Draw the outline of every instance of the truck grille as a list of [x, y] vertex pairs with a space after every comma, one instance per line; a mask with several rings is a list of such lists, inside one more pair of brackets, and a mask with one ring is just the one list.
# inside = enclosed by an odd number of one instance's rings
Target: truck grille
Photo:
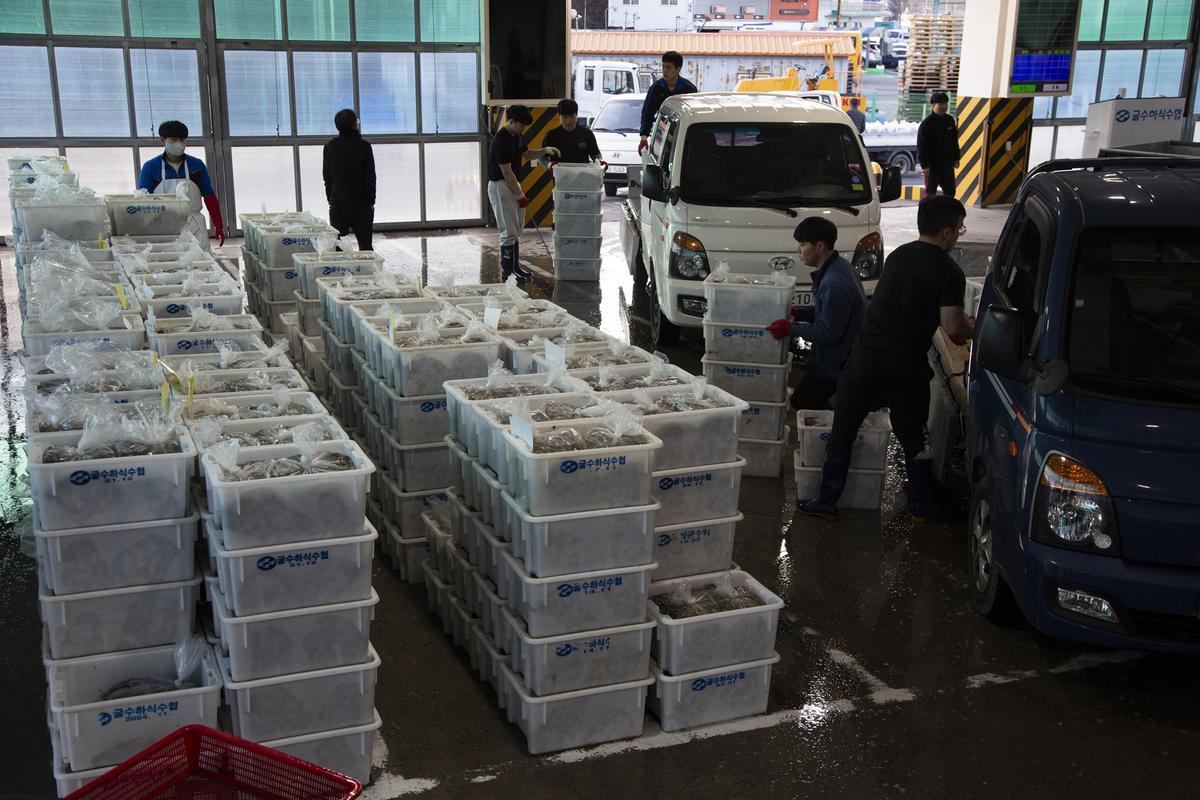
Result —
[[1141, 637], [1184, 644], [1200, 644], [1200, 613], [1192, 617], [1166, 614], [1133, 609], [1127, 611], [1132, 626]]

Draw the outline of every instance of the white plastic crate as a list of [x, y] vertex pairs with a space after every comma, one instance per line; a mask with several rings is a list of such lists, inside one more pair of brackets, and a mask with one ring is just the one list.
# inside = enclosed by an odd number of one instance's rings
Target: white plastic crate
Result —
[[472, 630], [472, 646], [468, 650], [472, 666], [476, 671], [481, 681], [497, 692], [497, 703], [500, 710], [505, 710], [505, 695], [502, 689], [501, 677], [503, 668], [509, 664], [508, 655], [499, 649], [493, 637], [480, 624]]
[[[223, 395], [219, 399], [220, 404], [230, 406], [242, 413], [251, 408], [263, 406], [278, 407], [278, 401], [272, 393], [260, 392], [254, 393]], [[288, 405], [294, 404], [305, 409], [305, 416], [314, 416], [329, 417], [329, 412], [313, 392], [289, 392]], [[264, 417], [242, 420], [246, 422], [258, 423], [260, 428], [270, 427], [275, 424], [284, 424], [300, 415], [290, 416], [280, 416]], [[219, 423], [222, 417], [215, 417]]]
[[785, 426], [782, 437], [776, 440], [764, 440], [744, 438], [738, 440], [738, 453], [746, 462], [745, 475], [755, 477], [778, 478], [782, 471], [784, 459], [790, 441], [790, 427]]
[[782, 437], [785, 423], [791, 412], [790, 401], [792, 390], [788, 389], [788, 399], [778, 403], [751, 402], [740, 416], [737, 431], [738, 437], [774, 440]]
[[[848, 472], [846, 486], [837, 503], [838, 508], [845, 509], [876, 510], [880, 509], [886, 476], [886, 469], [875, 470], [851, 468]], [[794, 463], [797, 497], [801, 499], [810, 499], [818, 496], [821, 484], [822, 466], [809, 467], [801, 464], [801, 453], [798, 449], [794, 455]]]
[[433, 563], [439, 575], [448, 581], [452, 580], [452, 569], [449, 562], [449, 551], [453, 544], [449, 526], [439, 517], [430, 513], [426, 512], [421, 515], [429, 558]]
[[[510, 480], [510, 462], [509, 447], [503, 435], [509, 428], [508, 423], [503, 423], [491, 412], [499, 408], [508, 410], [514, 407], [512, 398], [501, 400], [480, 401], [465, 407], [461, 428], [470, 437], [464, 442], [480, 461], [495, 472], [502, 485], [507, 486]], [[554, 395], [542, 395], [522, 398], [530, 412], [542, 410], [547, 402], [569, 403], [579, 408], [594, 406], [600, 401], [596, 394], [586, 391], [572, 391]]]
[[[210, 283], [199, 286], [196, 294], [187, 296], [174, 295], [182, 289], [182, 285], [160, 285], [149, 287], [154, 296], [153, 300], [142, 295], [139, 299], [142, 308], [152, 313], [155, 318], [164, 319], [190, 316], [192, 308], [198, 306], [218, 315], [236, 315], [242, 312], [243, 296], [240, 291], [233, 294], [223, 294], [215, 291], [223, 287], [219, 284]], [[169, 294], [173, 296], [159, 296]]]
[[[857, 431], [851, 450], [851, 469], [886, 470], [888, 446], [891, 432], [890, 417], [887, 411], [869, 412]], [[833, 424], [834, 412], [826, 410], [802, 410], [797, 412], [797, 423], [799, 464], [811, 467], [822, 467]]]
[[648, 564], [652, 562], [653, 535], [660, 504], [656, 502], [642, 506], [538, 517], [529, 515], [511, 494], [503, 493], [514, 555], [521, 560], [532, 576], [543, 577]]
[[134, 351], [145, 349], [147, 333], [142, 319], [135, 315], [121, 314], [115, 320], [111, 329], [91, 331], [48, 331], [36, 320], [26, 320], [22, 323], [21, 330], [24, 351], [27, 356], [43, 356], [48, 354], [52, 348], [62, 345], [90, 342], [110, 342], [117, 346]]
[[55, 781], [58, 797], [63, 798], [74, 792], [108, 772], [112, 767], [102, 767], [90, 770], [73, 771], [66, 767], [60, 744], [58, 731], [51, 722], [47, 729], [51, 740], [52, 762], [52, 771]]
[[450, 593], [450, 587], [441, 576], [438, 569], [429, 559], [422, 563], [428, 611], [438, 617], [441, 622], [443, 633], [448, 636], [451, 630], [448, 600]]
[[553, 255], [555, 259], [578, 260], [595, 260], [600, 259], [603, 238], [599, 236], [561, 236], [556, 233], [553, 237]]
[[504, 599], [500, 597], [493, 581], [479, 569], [471, 576], [474, 584], [474, 602], [482, 629], [491, 636], [499, 638], [504, 622], [504, 614], [508, 613], [506, 608]]
[[60, 659], [170, 644], [186, 636], [191, 630], [200, 577], [187, 580], [57, 596], [48, 594], [43, 584], [39, 588], [39, 603], [52, 657]]
[[504, 623], [508, 626], [513, 672], [521, 676], [524, 688], [537, 697], [640, 680], [648, 674], [652, 633], [656, 623], [652, 620], [629, 625], [540, 638], [530, 637], [524, 624], [508, 610], [503, 610]]
[[[214, 419], [216, 426], [223, 433], [252, 433], [266, 429], [283, 428], [289, 430], [305, 425], [315, 424], [325, 429], [329, 436], [329, 441], [343, 441], [349, 438], [334, 418], [326, 413], [279, 417], [267, 420], [253, 419]], [[202, 453], [208, 447], [201, 442], [197, 442], [197, 450]]]
[[226, 550], [219, 530], [210, 524], [205, 533], [216, 556], [221, 589], [229, 609], [239, 617], [302, 607], [333, 604], [365, 599], [370, 595], [372, 561], [377, 533], [369, 524], [365, 525], [360, 536], [310, 541], [233, 551]]
[[298, 290], [293, 292], [293, 297], [298, 320], [298, 326], [302, 335], [308, 337], [320, 335], [321, 312], [320, 301], [307, 299]]
[[[715, 386], [705, 386], [704, 396], [727, 403], [725, 407], [658, 414], [647, 414], [642, 417], [642, 426], [663, 441], [663, 447], [655, 453], [654, 467], [655, 471], [730, 462], [737, 460], [737, 429], [740, 416], [749, 403]], [[674, 386], [642, 390], [655, 400], [669, 394], [691, 394], [691, 386]], [[606, 399], [622, 403], [636, 403], [635, 391], [619, 391], [605, 394]]]
[[113, 235], [159, 235], [178, 234], [186, 226], [190, 210], [189, 198], [160, 194], [141, 195], [106, 195], [104, 199]]
[[281, 739], [260, 742], [265, 746], [349, 776], [365, 786], [369, 783], [375, 738], [382, 723], [378, 713], [374, 713], [373, 720], [370, 724]]
[[531, 577], [520, 561], [510, 553], [505, 553], [505, 567], [497, 580], [506, 582], [504, 595], [510, 609], [524, 620], [531, 636], [542, 637], [639, 623], [645, 619], [644, 600], [647, 595], [649, 573], [655, 568], [654, 564], [593, 571], [546, 578]]
[[[650, 586], [648, 608], [650, 615], [657, 623], [654, 636], [653, 657], [665, 674], [678, 675], [769, 657], [774, 653], [778, 617], [784, 603], [750, 575], [739, 570], [658, 581]], [[727, 575], [735, 586], [748, 588], [765, 604], [754, 608], [737, 609], [676, 620], [663, 615], [654, 601], [655, 597], [668, 594], [683, 583], [695, 590], [713, 586], [717, 579]]]
[[478, 618], [473, 615], [461, 597], [456, 594], [452, 594], [448, 599], [451, 627], [451, 639], [454, 645], [465, 649], [469, 643], [469, 637], [471, 629], [479, 624]]
[[182, 519], [187, 513], [188, 483], [194, 471], [196, 450], [187, 431], [179, 427], [177, 432], [181, 449], [179, 453], [88, 460], [43, 464], [40, 456], [47, 447], [55, 445], [77, 445], [82, 431], [31, 435], [28, 446], [28, 468], [30, 488], [41, 529], [51, 531], [154, 520]]
[[481, 574], [493, 581], [500, 596], [507, 597], [507, 583], [501, 579], [505, 568], [504, 559], [505, 552], [511, 552], [511, 545], [499, 535], [495, 527], [486, 525], [480, 520], [475, 520], [475, 534], [472, 545], [476, 553], [476, 563]]
[[552, 261], [556, 280], [567, 281], [593, 282], [599, 280], [603, 260], [599, 258], [556, 258]]
[[444, 441], [427, 444], [402, 445], [385, 432], [384, 438], [386, 454], [385, 462], [392, 477], [402, 491], [411, 492], [424, 491], [447, 486], [453, 483], [450, 458]]
[[602, 215], [555, 213], [554, 218], [554, 234], [565, 238], [578, 237], [601, 237]]
[[295, 267], [290, 265], [274, 267], [260, 265], [261, 279], [258, 283], [258, 287], [267, 301], [274, 301], [291, 300], [299, 287], [299, 274]]
[[[737, 274], [714, 272], [705, 279], [703, 289], [707, 305], [705, 318], [717, 322], [735, 321], [747, 325], [767, 325], [776, 320], [788, 317], [796, 279], [784, 276], [783, 283], [765, 283], [751, 284], [726, 282], [731, 278], [735, 279], [747, 277]], [[768, 275], [753, 275], [752, 279], [766, 281]]]
[[319, 301], [317, 278], [372, 274], [383, 269], [384, 258], [373, 252], [336, 252], [323, 253], [298, 253], [293, 255], [292, 260], [300, 275], [299, 289], [303, 297]]
[[792, 359], [791, 354], [784, 365], [747, 364], [710, 359], [706, 356], [701, 358], [704, 376], [714, 385], [749, 402], [780, 402], [786, 398]]
[[483, 522], [489, 525], [499, 525], [498, 520], [506, 513], [503, 497], [505, 489], [495, 472], [477, 461], [474, 466], [474, 483], [477, 501]]
[[772, 667], [781, 657], [776, 653], [768, 658], [674, 676], [665, 674], [657, 668], [653, 669], [655, 686], [648, 696], [647, 706], [660, 720], [661, 729], [666, 733], [761, 714], [767, 710]]
[[[476, 425], [486, 425], [482, 414], [474, 406], [479, 403], [493, 403], [497, 400], [471, 400], [468, 391], [473, 387], [486, 388], [488, 377], [475, 377], [467, 379], [445, 382], [443, 386], [447, 404], [449, 433], [465, 444], [469, 453], [476, 458], [485, 454], [479, 448], [479, 435], [475, 433]], [[540, 407], [535, 398], [546, 397], [557, 399], [568, 393], [590, 393], [589, 387], [583, 381], [563, 375], [552, 382], [548, 373], [516, 375], [507, 378], [508, 384], [526, 386], [535, 385], [548, 387], [545, 395], [531, 393], [522, 395], [529, 403], [532, 410]], [[488, 462], [488, 466], [495, 467], [499, 465]]]
[[193, 514], [183, 518], [50, 531], [34, 530], [39, 557], [48, 590], [57, 595], [97, 591], [155, 583], [175, 582], [192, 578], [195, 573], [195, 547], [199, 515]]
[[737, 524], [744, 518], [741, 513], [721, 519], [711, 519], [657, 527], [654, 532], [655, 545], [653, 558], [657, 566], [651, 577], [655, 582], [682, 576], [695, 575], [731, 569], [734, 539]]
[[601, 206], [604, 193], [600, 190], [590, 191], [579, 191], [575, 190], [554, 192], [553, 198], [555, 214], [579, 214], [594, 215], [601, 214]]
[[217, 727], [217, 715], [221, 697], [222, 681], [212, 651], [207, 649], [197, 675], [186, 676], [201, 683], [195, 687], [106, 701], [96, 699], [112, 687], [127, 680], [141, 678], [178, 679], [175, 661], [175, 645], [108, 653], [78, 658], [44, 661], [48, 685], [48, 707], [65, 765], [75, 772], [120, 763], [181, 726], [195, 724]]
[[291, 267], [294, 255], [314, 252], [313, 237], [326, 233], [337, 236], [337, 230], [325, 224], [313, 224], [304, 226], [289, 226], [297, 229], [286, 231], [280, 226], [275, 227], [265, 226], [259, 227], [256, 231], [256, 249], [264, 265], [268, 267]]
[[266, 328], [271, 334], [287, 334], [283, 316], [294, 312], [295, 306], [294, 301], [289, 297], [278, 301], [264, 300], [263, 305], [262, 318]]
[[[226, 481], [221, 470], [207, 453], [200, 458], [205, 474], [210, 505], [222, 531], [226, 548], [236, 549], [360, 535], [363, 527], [369, 478], [375, 467], [363, 451], [352, 441], [318, 442], [314, 447], [319, 452], [338, 452], [350, 457], [356, 467], [352, 470], [243, 481]], [[298, 456], [300, 451], [293, 444], [243, 449], [238, 453], [238, 463], [271, 458]]]
[[[399, 348], [383, 340], [383, 364], [391, 364], [389, 383], [401, 395], [411, 397], [440, 394], [445, 382], [486, 376], [489, 368], [501, 355], [501, 343], [498, 337], [489, 334], [484, 341], [479, 342]], [[444, 329], [446, 336], [462, 335], [460, 329]], [[397, 334], [397, 338], [416, 339], [418, 334]], [[382, 373], [389, 372], [386, 366]]]
[[703, 325], [706, 355], [710, 359], [724, 361], [769, 364], [783, 364], [788, 353], [790, 338], [775, 339], [765, 326], [751, 325], [740, 323], [710, 322], [707, 317]]
[[[643, 433], [646, 444], [557, 453], [537, 454], [522, 440], [505, 430], [504, 435], [512, 457], [509, 486], [513, 487], [532, 516], [546, 516], [609, 508], [622, 508], [647, 505], [651, 502], [649, 480], [655, 454], [662, 446], [661, 440], [649, 433]], [[570, 426], [584, 432], [605, 424], [603, 420], [580, 420], [563, 422], [538, 423], [533, 426], [535, 436]]]
[[645, 701], [649, 687], [654, 683], [653, 677], [625, 683], [540, 697], [529, 695], [508, 665], [502, 669], [502, 683], [508, 720], [518, 726], [526, 736], [527, 749], [533, 755], [640, 736], [643, 730]]
[[452, 544], [447, 553], [449, 560], [453, 591], [456, 597], [462, 599], [475, 596], [474, 583], [473, 577], [477, 570], [470, 563], [466, 552], [459, 544]]
[[590, 192], [603, 190], [603, 169], [600, 165], [567, 163], [557, 163], [554, 169], [554, 193], [556, 197], [562, 192], [583, 191]]
[[473, 535], [473, 521], [481, 518], [481, 513], [469, 508], [464, 500], [452, 487], [447, 493], [450, 501], [448, 505], [448, 518], [449, 529], [455, 543], [466, 549], [469, 536]]
[[390, 504], [391, 518], [397, 522], [402, 536], [409, 538], [422, 534], [423, 529], [420, 518], [421, 513], [425, 511], [433, 511], [447, 514], [446, 508], [449, 503], [449, 496], [446, 489], [442, 488], [419, 492], [402, 492], [389, 478], [383, 478], [385, 507]]
[[740, 458], [729, 463], [687, 467], [671, 470], [654, 471], [651, 481], [653, 495], [662, 505], [655, 517], [656, 524], [660, 526], [700, 520], [723, 518], [737, 514], [741, 480], [746, 463], [745, 459]]
[[224, 696], [229, 708], [233, 735], [257, 742], [368, 724], [372, 723], [376, 682], [381, 660], [373, 647], [368, 644], [368, 658], [364, 663], [243, 682], [235, 682], [229, 673], [228, 657], [217, 654], [224, 684]]
[[393, 555], [393, 562], [403, 581], [410, 584], [421, 584], [423, 580], [423, 574], [420, 566], [422, 561], [430, 556], [425, 536], [401, 537], [399, 528], [389, 519], [385, 523], [386, 536], [390, 539], [390, 550]]
[[150, 348], [158, 352], [160, 356], [185, 355], [217, 352], [219, 343], [231, 343], [235, 350], [256, 350], [256, 343], [263, 340], [264, 332], [261, 324], [255, 317], [248, 315], [225, 315], [222, 320], [237, 321], [242, 327], [238, 329], [229, 329], [205, 331], [190, 331], [191, 320], [156, 320], [146, 333]]
[[87, 200], [65, 201], [45, 203], [28, 200], [19, 203], [15, 220], [19, 222], [25, 241], [39, 241], [45, 231], [49, 231], [66, 240], [96, 242], [104, 237], [107, 218], [105, 203], [99, 197]]
[[368, 659], [370, 625], [379, 597], [372, 589], [369, 599], [240, 617], [231, 614], [220, 591], [213, 598], [222, 640], [228, 649], [230, 677], [237, 682], [363, 663]]

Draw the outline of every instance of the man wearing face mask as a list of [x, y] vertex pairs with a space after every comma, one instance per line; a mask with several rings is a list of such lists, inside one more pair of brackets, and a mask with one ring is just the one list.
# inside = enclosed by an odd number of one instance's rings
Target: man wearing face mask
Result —
[[139, 175], [138, 188], [154, 194], [174, 195], [181, 190], [186, 193], [190, 203], [188, 228], [204, 248], [208, 246], [207, 226], [201, 213], [201, 201], [207, 207], [220, 246], [225, 244], [225, 234], [218, 199], [213, 188], [206, 166], [200, 159], [185, 154], [188, 127], [177, 119], [161, 123], [158, 132], [164, 147], [164, 153], [149, 160], [143, 165]]

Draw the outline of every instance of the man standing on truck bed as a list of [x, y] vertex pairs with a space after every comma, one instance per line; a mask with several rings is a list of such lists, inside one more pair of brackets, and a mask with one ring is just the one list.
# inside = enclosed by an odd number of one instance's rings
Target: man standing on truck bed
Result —
[[964, 312], [965, 274], [948, 254], [964, 231], [965, 209], [961, 202], [946, 196], [924, 197], [918, 208], [919, 240], [899, 247], [891, 254], [867, 310], [859, 341], [838, 381], [835, 416], [823, 464], [822, 481], [817, 498], [796, 501], [799, 513], [832, 521], [837, 519], [836, 505], [847, 483], [853, 442], [867, 414], [882, 404], [889, 407], [893, 430], [904, 449], [910, 490], [910, 514], [915, 522], [927, 522], [931, 516], [932, 464], [924, 427], [929, 411], [931, 371], [927, 354], [939, 324], [959, 345], [973, 336], [973, 325]]
[[809, 217], [795, 227], [794, 238], [798, 244], [798, 256], [805, 265], [816, 270], [812, 274], [814, 302], [811, 321], [793, 322], [783, 319], [772, 322], [768, 329], [777, 340], [790, 335], [803, 338], [813, 344], [805, 375], [793, 392], [791, 403], [793, 409], [824, 410], [836, 390], [842, 367], [859, 336], [862, 323], [867, 311], [867, 299], [861, 281], [848, 261], [836, 252], [837, 226], [825, 217]]
[[923, 120], [918, 129], [917, 143], [918, 159], [924, 173], [926, 198], [934, 196], [939, 186], [948, 197], [954, 197], [956, 193], [955, 171], [960, 164], [960, 151], [956, 121], [948, 113], [949, 96], [944, 92], [936, 92], [931, 97], [932, 113]]
[[697, 87], [679, 74], [683, 63], [682, 55], [675, 51], [668, 51], [663, 56], [661, 65], [663, 77], [654, 82], [649, 89], [643, 104], [640, 127], [640, 141], [638, 147], [639, 156], [647, 147], [652, 125], [655, 117], [663, 102], [670, 96], [698, 92]]

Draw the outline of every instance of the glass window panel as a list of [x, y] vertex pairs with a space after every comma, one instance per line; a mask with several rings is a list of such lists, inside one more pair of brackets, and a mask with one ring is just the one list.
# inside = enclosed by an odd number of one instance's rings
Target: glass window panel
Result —
[[10, 172], [7, 162], [8, 158], [18, 154], [41, 155], [58, 155], [58, 150], [54, 148], [37, 148], [17, 147], [15, 148], [0, 148], [0, 192], [4, 193], [0, 198], [0, 235], [10, 235], [12, 228], [12, 208], [8, 193]]
[[416, 133], [416, 114], [415, 57], [413, 53], [391, 53], [361, 52], [358, 57], [360, 114], [363, 133]]
[[55, 52], [56, 69], [64, 135], [69, 136], [130, 136], [129, 113], [125, 91], [125, 64], [122, 50], [114, 48], [74, 48], [56, 47]]
[[1184, 40], [1188, 38], [1191, 9], [1194, 0], [1154, 0], [1152, 7], [1148, 35], [1149, 40]]
[[73, 35], [124, 36], [124, 26], [121, 0], [50, 0], [51, 24], [54, 33]]
[[1088, 105], [1095, 100], [1099, 75], [1100, 51], [1096, 50], [1076, 52], [1070, 95], [1058, 98], [1055, 116], [1061, 118], [1086, 117]]
[[479, 0], [421, 0], [420, 12], [421, 32], [421, 40], [428, 42], [453, 42], [476, 43], [480, 42], [480, 9]]
[[228, 51], [225, 55], [225, 64], [230, 134], [234, 136], [261, 136], [290, 135], [292, 131], [287, 60], [286, 54], [281, 52]]
[[288, 38], [292, 40], [317, 40], [350, 41], [349, 13], [349, 0], [288, 0], [287, 5]]
[[1149, 0], [1109, 0], [1108, 7], [1107, 22], [1104, 35], [1105, 41], [1142, 41], [1145, 35], [1147, 15]]
[[[377, 178], [377, 196], [375, 210], [375, 223], [415, 222], [420, 220], [420, 194], [412, 189], [418, 184], [420, 171], [419, 160], [419, 144], [378, 144], [373, 146]], [[478, 158], [478, 150], [474, 149], [471, 157]]]
[[198, 38], [200, 34], [199, 29], [199, 5], [197, 0], [128, 0], [131, 36], [135, 38], [148, 37], [173, 38]]
[[137, 176], [133, 160], [134, 154], [131, 147], [89, 147], [71, 148], [67, 147], [64, 152], [72, 171], [78, 173], [81, 185], [91, 188], [97, 195], [131, 193], [135, 190]]
[[358, 41], [385, 41], [408, 42], [415, 40], [414, 0], [355, 0], [356, 36]]
[[1106, 52], [1100, 91], [1095, 100], [1102, 101], [1117, 97], [1120, 89], [1125, 89], [1125, 96], [1131, 98], [1137, 97], [1139, 90], [1139, 80], [1143, 50], [1111, 50]]
[[325, 193], [323, 175], [323, 146], [301, 146], [299, 150], [300, 170], [301, 209], [324, 219], [328, 219], [328, 205]]
[[264, 147], [233, 147], [232, 152], [232, 161], [236, 210], [238, 214], [261, 212], [264, 205], [269, 212], [296, 211], [295, 186], [295, 171], [291, 146], [269, 146]]
[[1042, 127], [1033, 127], [1031, 135], [1029, 169], [1051, 159], [1054, 131], [1054, 127], [1046, 126]]
[[1152, 50], [1147, 52], [1141, 93], [1141, 97], [1179, 97], [1184, 65], [1185, 55], [1184, 50]]
[[476, 53], [421, 53], [421, 66], [422, 129], [424, 133], [474, 133], [478, 131], [477, 106], [478, 75]]
[[152, 50], [130, 49], [131, 70], [134, 90], [136, 129], [137, 136], [157, 136], [158, 125], [165, 120], [179, 120], [188, 126], [190, 136], [204, 135], [200, 104], [200, 93], [196, 50]]
[[215, 0], [216, 30], [218, 38], [233, 39], [266, 39], [273, 40], [282, 38], [282, 24], [279, 0]]
[[1047, 119], [1051, 117], [1054, 99], [1053, 97], [1038, 97], [1034, 99], [1033, 114], [1033, 119]]
[[6, 0], [3, 6], [3, 13], [0, 13], [0, 33], [19, 34], [28, 33], [45, 34], [45, 21], [43, 5], [41, 0]]
[[1069, 158], [1081, 158], [1084, 141], [1084, 126], [1060, 126], [1058, 130], [1058, 137], [1054, 157], [1058, 159]]
[[424, 167], [426, 220], [478, 220], [481, 216], [481, 204], [480, 147], [478, 142], [426, 143], [424, 154]]
[[7, 80], [0, 82], [0, 106], [6, 112], [0, 116], [0, 137], [44, 136], [53, 138], [56, 134], [47, 49], [43, 46], [0, 46], [0, 74], [11, 76], [20, 76], [20, 80]]
[[1104, 8], [1104, 0], [1083, 0], [1080, 12], [1080, 19], [1078, 41], [1099, 41], [1101, 33]]
[[354, 103], [352, 69], [352, 58], [350, 52], [307, 52], [297, 51], [292, 55], [295, 74], [297, 131], [299, 135], [336, 134], [333, 117], [342, 108], [353, 108]]

